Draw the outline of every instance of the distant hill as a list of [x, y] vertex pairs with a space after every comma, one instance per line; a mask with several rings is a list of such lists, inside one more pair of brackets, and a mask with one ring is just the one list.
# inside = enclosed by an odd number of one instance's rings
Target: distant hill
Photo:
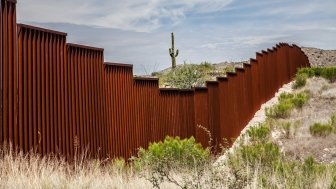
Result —
[[308, 57], [311, 65], [314, 66], [326, 67], [327, 66], [336, 66], [336, 50], [325, 50], [316, 48], [308, 47], [301, 47], [301, 48], [303, 51]]

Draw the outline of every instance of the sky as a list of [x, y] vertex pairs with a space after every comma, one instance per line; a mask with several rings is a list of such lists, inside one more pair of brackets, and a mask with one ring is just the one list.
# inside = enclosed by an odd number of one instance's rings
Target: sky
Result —
[[227, 61], [240, 61], [255, 57], [255, 52], [270, 48], [281, 41], [296, 45], [328, 49], [336, 49], [336, 0], [215, 0], [67, 0], [19, 0], [17, 4], [17, 12], [18, 22], [51, 29], [68, 33], [67, 42], [76, 43], [97, 47], [104, 48], [105, 61], [110, 62], [133, 64], [134, 68], [133, 72], [137, 75], [146, 74], [170, 67], [171, 61], [168, 50], [171, 45], [170, 33], [174, 31], [175, 39], [175, 49], [179, 49], [180, 53], [177, 59], [177, 64], [190, 63], [200, 63], [204, 61], [215, 63]]

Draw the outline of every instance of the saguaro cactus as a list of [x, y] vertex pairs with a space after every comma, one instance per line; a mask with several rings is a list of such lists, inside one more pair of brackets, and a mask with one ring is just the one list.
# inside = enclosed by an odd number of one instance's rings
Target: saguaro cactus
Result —
[[171, 49], [170, 47], [169, 49], [169, 53], [171, 57], [172, 61], [172, 68], [176, 68], [176, 57], [178, 56], [179, 52], [178, 48], [176, 51], [176, 52], [175, 54], [174, 45], [174, 33], [171, 33], [172, 45]]

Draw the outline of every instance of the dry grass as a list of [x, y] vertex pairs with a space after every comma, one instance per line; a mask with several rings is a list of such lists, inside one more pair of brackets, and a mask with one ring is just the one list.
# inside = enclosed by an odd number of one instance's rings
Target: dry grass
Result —
[[131, 168], [127, 169], [118, 163], [114, 162], [103, 165], [99, 160], [84, 160], [84, 156], [72, 165], [70, 165], [64, 161], [53, 157], [40, 157], [39, 155], [32, 153], [25, 155], [14, 151], [10, 148], [1, 150], [0, 167], [0, 188], [30, 189], [49, 188], [67, 188], [71, 189], [84, 188], [96, 189], [107, 188], [151, 188], [151, 184], [134, 172]]
[[[1, 150], [0, 167], [0, 188], [27, 189], [62, 188], [87, 188], [85, 189], [106, 188], [153, 188], [151, 183], [144, 178], [150, 177], [151, 172], [142, 170], [136, 170], [131, 166], [124, 166], [123, 162], [119, 160], [107, 163], [103, 163], [97, 160], [85, 160], [79, 157], [79, 161], [71, 165], [62, 160], [51, 157], [41, 157], [33, 153], [26, 155], [14, 152], [9, 149]], [[244, 159], [238, 155], [234, 155], [231, 157], [240, 162], [239, 166], [231, 164], [228, 161], [221, 165], [212, 166], [213, 158], [210, 162], [204, 174], [199, 178], [201, 181], [199, 185], [195, 185], [185, 188], [222, 188], [226, 189], [239, 188], [248, 188], [252, 189], [273, 187], [271, 188], [329, 188], [335, 175], [335, 166], [323, 165], [315, 164], [314, 166], [323, 172], [311, 170], [307, 177], [307, 172], [302, 164], [298, 162], [294, 163], [295, 168], [286, 168], [291, 163], [287, 162], [280, 167], [285, 168], [285, 176], [278, 168], [266, 167], [262, 158], [253, 163], [244, 161]], [[195, 171], [191, 168], [189, 172], [180, 173], [172, 170], [172, 177], [180, 183], [184, 183], [192, 181], [197, 181], [195, 175]], [[159, 188], [183, 188], [173, 183], [166, 182], [161, 184]]]

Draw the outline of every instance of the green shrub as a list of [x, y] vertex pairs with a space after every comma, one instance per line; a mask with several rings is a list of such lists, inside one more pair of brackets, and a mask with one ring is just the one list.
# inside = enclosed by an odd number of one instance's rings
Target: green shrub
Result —
[[269, 140], [270, 132], [270, 128], [265, 124], [260, 124], [259, 126], [255, 127], [251, 127], [247, 132], [248, 136], [249, 136], [251, 141], [254, 142], [264, 142], [268, 140]]
[[278, 104], [275, 105], [269, 108], [266, 108], [266, 114], [268, 117], [275, 118], [285, 118], [289, 116], [291, 112], [294, 108], [302, 108], [304, 104], [308, 101], [309, 97], [309, 96], [306, 92], [303, 92], [295, 94], [287, 93], [281, 93], [278, 99], [279, 100]]
[[162, 74], [159, 72], [153, 72], [152, 71], [151, 76], [157, 77], [160, 77]]
[[277, 161], [282, 157], [278, 146], [272, 143], [268, 142], [263, 142], [265, 143], [259, 143], [251, 145], [243, 145], [239, 148], [235, 154], [235, 155], [230, 157], [230, 165], [231, 165], [233, 169], [239, 169], [243, 168], [248, 165], [248, 166], [255, 167], [261, 166], [264, 167], [270, 167]]
[[291, 98], [291, 102], [295, 105], [293, 106], [297, 108], [302, 108], [304, 104], [308, 101], [309, 97], [309, 95], [305, 92], [301, 92], [303, 93], [299, 93], [295, 95]]
[[185, 89], [186, 88], [190, 88], [195, 86], [199, 86], [203, 84], [204, 84], [205, 80], [206, 73], [204, 69], [200, 69], [201, 67], [197, 65], [189, 64], [184, 64], [184, 65], [173, 70], [168, 73], [166, 77], [165, 83], [170, 86], [172, 87]]
[[297, 76], [300, 75], [306, 75], [308, 77], [314, 77], [314, 76], [318, 77], [322, 77], [330, 81], [331, 82], [335, 82], [336, 80], [336, 67], [315, 67], [311, 68], [303, 68], [298, 71]]
[[336, 80], [336, 68], [334, 67], [332, 68], [325, 68], [321, 70], [321, 76], [326, 79], [330, 81], [331, 82], [335, 82]]
[[329, 135], [334, 131], [334, 127], [329, 124], [314, 123], [311, 127], [310, 125], [310, 133], [314, 136], [316, 136], [325, 137]]
[[311, 68], [304, 68], [298, 69], [300, 70], [296, 73], [299, 75], [304, 74], [308, 76], [308, 77], [319, 76], [319, 69], [318, 67], [315, 67]]
[[308, 77], [308, 75], [304, 73], [301, 74], [297, 73], [295, 79], [295, 81], [293, 85], [293, 89], [297, 89], [302, 87], [306, 85], [306, 81]]
[[284, 103], [278, 104], [270, 108], [267, 108], [266, 111], [266, 115], [273, 118], [285, 118], [289, 116], [292, 109], [293, 109], [293, 105], [292, 104], [287, 102], [288, 103]]
[[205, 167], [209, 161], [210, 153], [208, 149], [203, 149], [201, 145], [197, 143], [193, 137], [186, 139], [181, 140], [179, 137], [175, 137], [175, 138], [167, 136], [163, 142], [151, 143], [147, 149], [140, 148], [138, 153], [138, 157], [134, 159], [135, 164], [143, 170], [145, 169], [150, 171], [150, 175], [146, 179], [150, 181], [153, 185], [153, 187], [159, 188], [160, 184], [165, 181], [172, 182], [179, 185], [177, 181], [172, 181], [173, 177], [171, 175], [171, 171], [177, 171], [180, 173], [187, 172], [190, 170], [194, 170], [197, 172], [194, 174], [203, 174]]
[[205, 71], [210, 71], [214, 69], [215, 69], [214, 65], [206, 61], [205, 62], [201, 62], [201, 63], [198, 67], [198, 69]]
[[139, 158], [138, 160], [142, 161], [150, 165], [154, 165], [157, 163], [162, 163], [162, 160], [169, 164], [175, 164], [178, 166], [182, 165], [192, 167], [197, 163], [204, 161], [208, 159], [210, 154], [208, 150], [203, 148], [200, 144], [196, 143], [195, 139], [192, 137], [182, 140], [178, 137], [171, 137], [167, 136], [163, 142], [155, 142], [150, 144], [147, 150], [143, 149], [140, 149], [138, 154]]

